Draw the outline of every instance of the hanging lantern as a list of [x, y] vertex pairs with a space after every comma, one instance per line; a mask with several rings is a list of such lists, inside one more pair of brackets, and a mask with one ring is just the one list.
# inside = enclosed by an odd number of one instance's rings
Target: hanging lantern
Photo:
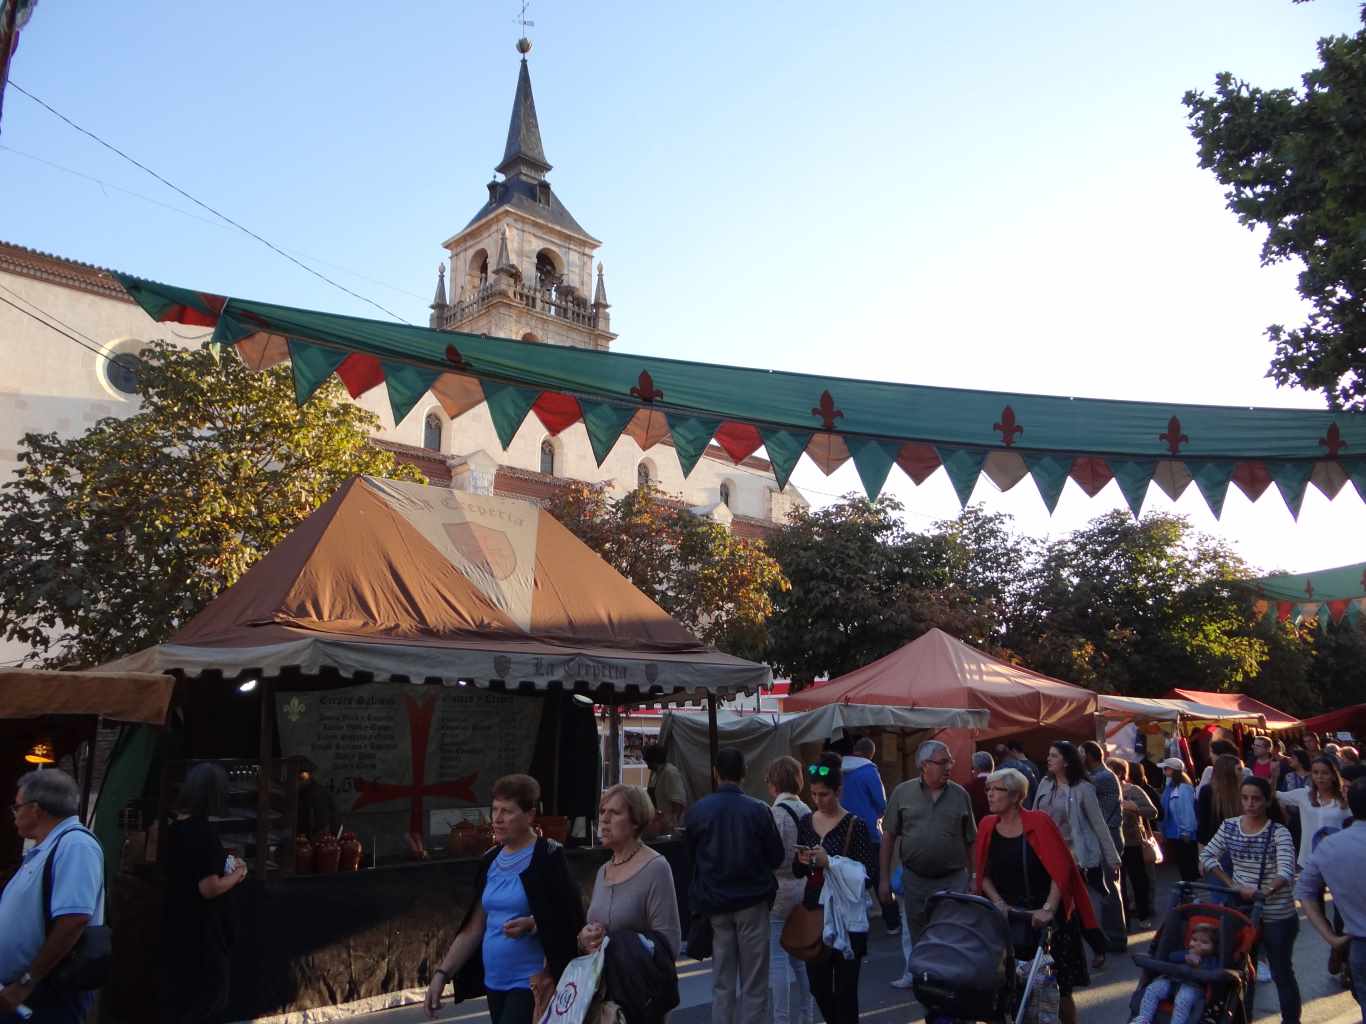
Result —
[[56, 760], [54, 748], [50, 740], [42, 739], [34, 742], [23, 758], [27, 763], [41, 766], [54, 764]]

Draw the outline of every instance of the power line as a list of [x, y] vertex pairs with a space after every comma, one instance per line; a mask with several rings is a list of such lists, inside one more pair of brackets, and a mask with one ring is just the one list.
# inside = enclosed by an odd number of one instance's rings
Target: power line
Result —
[[145, 172], [175, 192], [256, 240], [302, 269], [345, 293], [370, 305], [399, 321], [412, 326], [407, 320], [380, 304], [348, 288], [309, 266], [263, 237], [177, 186], [159, 174], [94, 133], [82, 127], [11, 79], [8, 84], [71, 127]]
[[[196, 215], [189, 211], [55, 162], [42, 157], [0, 144], [0, 150], [50, 167], [98, 185], [103, 189], [111, 189], [218, 229], [228, 230], [229, 226], [218, 221]], [[415, 299], [425, 301], [423, 296], [403, 288], [368, 276], [352, 268], [325, 260], [309, 253], [293, 250], [294, 254], [303, 259], [347, 273], [359, 279]]]
[[[115, 360], [110, 355], [99, 349], [87, 344], [79, 338], [55, 325], [4, 297], [0, 295], [0, 301], [26, 316], [47, 327], [56, 333], [70, 340], [81, 347], [104, 359], [112, 364]], [[10, 291], [7, 288], [3, 290]]]

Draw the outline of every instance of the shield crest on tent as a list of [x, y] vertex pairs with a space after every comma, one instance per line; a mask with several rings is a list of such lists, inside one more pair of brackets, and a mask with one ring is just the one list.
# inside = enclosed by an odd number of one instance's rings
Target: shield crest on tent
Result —
[[517, 569], [517, 555], [511, 540], [505, 532], [471, 522], [447, 523], [442, 525], [450, 541], [465, 559], [487, 572], [495, 579], [501, 581], [510, 578]]

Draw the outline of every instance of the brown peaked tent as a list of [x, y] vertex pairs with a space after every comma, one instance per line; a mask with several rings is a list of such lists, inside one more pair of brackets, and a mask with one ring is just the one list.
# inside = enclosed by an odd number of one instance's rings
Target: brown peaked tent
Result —
[[357, 476], [167, 642], [104, 667], [124, 671], [273, 676], [289, 671], [311, 676], [329, 668], [348, 678], [463, 681], [545, 689], [553, 684], [622, 693], [656, 694], [748, 692], [771, 681], [768, 668], [709, 649], [538, 506], [515, 500]]
[[953, 750], [962, 774], [972, 742], [1025, 734], [1042, 745], [1055, 738], [1094, 738], [1097, 695], [1093, 692], [1002, 661], [980, 651], [936, 628], [875, 662], [828, 682], [817, 684], [784, 701], [784, 711], [802, 711], [833, 703], [878, 704], [901, 707], [984, 708], [990, 713], [990, 725], [969, 737], [959, 729], [940, 736]]

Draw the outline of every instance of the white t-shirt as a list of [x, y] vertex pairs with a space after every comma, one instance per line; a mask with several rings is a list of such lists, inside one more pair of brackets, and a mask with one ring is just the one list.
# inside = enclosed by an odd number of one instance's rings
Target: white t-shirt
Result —
[[1341, 831], [1344, 821], [1351, 816], [1351, 810], [1332, 802], [1315, 806], [1310, 801], [1310, 788], [1302, 788], [1276, 794], [1283, 804], [1296, 807], [1299, 813], [1301, 825], [1301, 836], [1297, 862], [1300, 869], [1304, 868], [1310, 856], [1319, 842], [1328, 835]]

